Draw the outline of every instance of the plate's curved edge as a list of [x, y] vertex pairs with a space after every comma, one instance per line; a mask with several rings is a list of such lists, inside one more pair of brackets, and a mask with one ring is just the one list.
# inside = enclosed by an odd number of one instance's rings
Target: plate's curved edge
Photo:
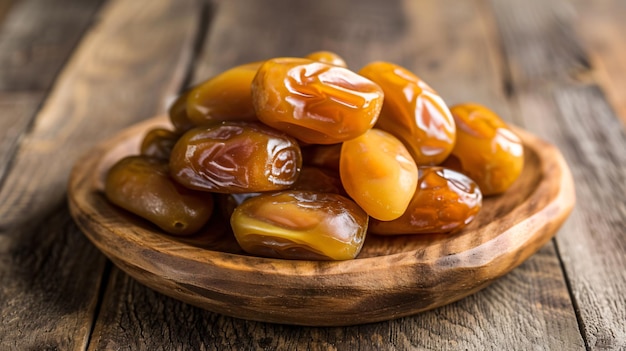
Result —
[[[236, 272], [239, 278], [250, 278], [249, 284], [257, 294], [260, 286], [296, 279], [303, 289], [312, 289], [322, 294], [327, 280], [335, 276], [349, 277], [342, 282], [341, 289], [356, 288], [370, 292], [384, 292], [410, 290], [407, 294], [413, 297], [438, 289], [445, 279], [463, 284], [468, 279], [475, 279], [472, 289], [454, 292], [444, 300], [433, 301], [429, 304], [415, 304], [404, 313], [392, 313], [397, 317], [412, 314], [460, 299], [487, 285], [491, 281], [507, 273], [535, 252], [553, 236], [572, 209], [575, 201], [573, 181], [568, 167], [557, 148], [525, 131], [516, 129], [526, 144], [531, 143], [541, 145], [540, 157], [543, 173], [557, 172], [555, 192], [544, 205], [518, 225], [503, 232], [494, 239], [483, 243], [471, 251], [449, 255], [435, 260], [425, 260], [417, 251], [408, 251], [384, 256], [337, 262], [301, 261], [291, 261], [245, 256], [191, 247], [183, 252], [168, 250], [167, 245], [156, 247], [145, 247], [145, 242], [138, 240], [132, 243], [154, 251], [149, 255], [153, 259], [168, 257], [174, 260], [169, 263], [197, 268], [206, 265], [214, 268], [198, 281], [198, 275], [167, 267], [167, 260], [160, 266], [144, 261], [136, 267], [154, 274], [179, 279], [182, 283], [200, 287], [209, 280], [219, 278], [228, 279], [228, 272]], [[90, 210], [82, 205], [76, 196], [84, 196], [87, 200], [89, 195], [84, 193], [96, 179], [74, 167], [67, 187], [71, 213], [81, 228], [94, 244], [108, 256], [114, 255], [114, 260], [123, 259], [92, 236], [92, 230], [107, 231], [114, 236], [119, 236], [115, 229], [100, 222], [89, 214]], [[163, 125], [165, 119], [161, 117], [143, 122], [98, 145], [84, 156], [79, 162], [90, 164], [92, 170], [100, 164], [107, 148], [123, 139], [151, 127]], [[367, 274], [381, 278], [368, 283], [364, 288], [353, 277]], [[299, 323], [280, 315], [279, 321], [296, 324], [317, 325], [332, 325], [327, 323]], [[438, 279], [417, 281], [416, 277], [426, 277], [434, 271], [439, 275]], [[390, 319], [377, 315], [363, 319], [359, 323]], [[504, 245], [517, 251], [513, 256], [510, 251], [502, 253], [497, 249]], [[535, 201], [540, 189], [536, 189], [526, 201]], [[471, 270], [473, 274], [464, 278], [459, 272]], [[392, 273], [386, 264], [376, 264], [382, 261], [393, 265], [394, 269]], [[219, 277], [211, 276], [217, 270], [225, 270]], [[244, 294], [240, 298], [253, 298]], [[176, 241], [163, 237], [164, 241]], [[264, 318], [256, 320], [274, 321]], [[256, 319], [248, 316], [242, 318]]]
[[[521, 137], [524, 142], [525, 146], [533, 145], [532, 150], [542, 150], [535, 153], [540, 156], [543, 177], [544, 179], [528, 198], [505, 217], [523, 217], [522, 221], [514, 224], [494, 238], [475, 247], [473, 251], [469, 251], [444, 257], [444, 260], [465, 262], [465, 267], [486, 267], [513, 251], [518, 251], [507, 265], [496, 265], [501, 272], [490, 272], [494, 276], [502, 276], [520, 264], [533, 254], [554, 236], [573, 209], [575, 201], [574, 181], [566, 161], [557, 147], [520, 128], [513, 127], [514, 131]], [[518, 211], [523, 208], [533, 208], [533, 213], [526, 218]], [[552, 194], [542, 202], [538, 199], [551, 190]], [[510, 250], [504, 253], [499, 248], [503, 246], [503, 241]], [[556, 173], [555, 177], [546, 177], [551, 173]], [[545, 181], [549, 178], [549, 182]]]
[[[516, 131], [526, 141], [531, 139], [535, 143], [542, 144], [542, 153], [538, 153], [542, 158], [543, 173], [552, 172], [556, 170], [562, 172], [558, 182], [559, 186], [558, 197], [554, 198], [552, 202], [570, 204], [567, 208], [557, 209], [566, 218], [573, 206], [574, 201], [573, 181], [569, 169], [557, 148], [525, 131], [516, 127]], [[328, 271], [323, 266], [352, 265], [352, 262], [379, 260], [380, 257], [363, 258], [356, 260], [333, 262], [307, 261], [295, 261], [258, 257], [244, 256], [199, 248], [193, 248], [192, 250], [208, 254], [214, 259], [232, 260], [239, 257], [243, 257], [247, 260], [253, 260], [252, 264], [257, 269], [266, 265], [274, 267], [278, 264], [286, 264], [285, 269], [289, 266], [306, 264], [317, 270]], [[84, 162], [88, 159], [92, 158], [92, 154], [100, 154], [100, 159], [106, 155], [107, 145], [114, 144], [115, 140], [124, 139], [126, 135], [131, 135], [138, 131], [152, 127], [165, 125], [166, 118], [158, 117], [143, 122], [132, 127], [120, 136], [115, 137], [100, 144], [85, 155], [78, 163]], [[399, 257], [417, 257], [418, 253], [414, 251], [406, 251], [398, 253], [386, 255], [393, 258], [395, 264], [430, 263], [425, 261], [419, 262], [411, 260], [407, 262]], [[75, 200], [71, 196], [79, 178], [74, 170], [71, 175], [69, 187], [70, 200]], [[165, 254], [177, 256], [181, 253], [176, 251], [171, 252], [160, 248], [152, 248]], [[87, 211], [74, 201], [75, 211], [80, 212]], [[524, 202], [533, 202], [537, 190]], [[177, 242], [173, 239], [170, 239], [164, 236], [163, 240], [169, 241], [173, 244]], [[478, 257], [490, 261], [488, 256], [480, 255], [474, 255]], [[544, 153], [552, 153], [552, 158], [545, 158]], [[486, 264], [476, 261], [475, 267]], [[196, 256], [205, 259], [205, 255], [200, 254]], [[93, 162], [93, 166], [98, 166], [100, 162]], [[453, 259], [455, 255], [449, 255], [448, 259]], [[367, 261], [368, 271], [372, 268]], [[302, 270], [298, 270], [298, 275], [303, 274]], [[135, 242], [142, 245], [141, 241]]]

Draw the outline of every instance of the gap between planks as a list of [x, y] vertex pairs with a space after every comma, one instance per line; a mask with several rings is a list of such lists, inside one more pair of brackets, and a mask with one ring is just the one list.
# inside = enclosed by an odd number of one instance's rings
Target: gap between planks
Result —
[[[195, 3], [163, 0], [142, 4], [120, 0], [112, 0], [100, 12], [110, 14], [102, 18], [84, 37], [78, 46], [69, 48], [73, 53], [70, 60], [60, 62], [64, 67], [60, 74], [49, 75], [56, 81], [40, 110], [36, 114], [36, 121], [21, 142], [0, 192], [0, 220], [4, 231], [0, 237], [3, 250], [0, 276], [3, 280], [1, 292], [10, 298], [11, 304], [0, 306], [3, 316], [12, 316], [0, 331], [0, 348], [5, 346], [20, 349], [56, 348], [61, 349], [84, 349], [94, 318], [93, 312], [99, 292], [98, 287], [106, 261], [76, 228], [64, 207], [64, 186], [72, 163], [85, 148], [130, 123], [155, 114], [165, 97], [176, 94], [186, 72], [188, 61], [195, 21]], [[50, 284], [58, 289], [40, 289], [43, 295], [33, 295], [29, 287], [19, 284], [23, 280]], [[137, 100], [132, 99], [133, 91], [151, 91], [148, 95]], [[67, 316], [60, 307], [76, 309]], [[24, 173], [42, 175], [46, 177], [23, 177]], [[144, 80], [127, 80], [136, 73]], [[53, 259], [54, 264], [39, 264]], [[116, 70], [109, 71], [112, 62]], [[20, 333], [31, 335], [25, 339]], [[27, 266], [34, 260], [35, 267]], [[143, 50], [130, 50], [137, 46]], [[154, 62], [155, 55], [161, 59]]]
[[[624, 299], [619, 293], [626, 282], [618, 270], [624, 265], [624, 239], [617, 228], [624, 225], [623, 205], [620, 219], [620, 190], [624, 185], [626, 162], [621, 152], [625, 147], [624, 129], [601, 90], [603, 83], [595, 80], [594, 69], [580, 38], [573, 34], [574, 14], [569, 2], [556, 0], [548, 3], [537, 1], [515, 2], [492, 0], [493, 9], [503, 36], [504, 49], [516, 68], [512, 79], [517, 91], [517, 113], [526, 126], [538, 135], [551, 140], [561, 148], [572, 170], [577, 186], [578, 205], [561, 230], [566, 234], [556, 237], [559, 259], [575, 311], [581, 336], [587, 349], [625, 347], [626, 330], [621, 322], [624, 318], [624, 305], [616, 302]], [[536, 26], [522, 26], [520, 17], [528, 17], [535, 12]], [[543, 29], [556, 29], [548, 34]]]

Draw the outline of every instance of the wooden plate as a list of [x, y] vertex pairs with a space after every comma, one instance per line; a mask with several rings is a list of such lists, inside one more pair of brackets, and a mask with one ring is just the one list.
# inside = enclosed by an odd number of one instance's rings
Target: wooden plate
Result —
[[218, 313], [251, 320], [315, 326], [339, 326], [381, 321], [414, 314], [456, 301], [485, 287], [523, 262], [551, 238], [571, 211], [575, 201], [574, 188], [570, 172], [559, 151], [553, 146], [521, 130], [516, 130], [526, 145], [525, 168], [521, 177], [506, 194], [485, 199], [482, 210], [474, 222], [460, 233], [453, 235], [420, 235], [389, 237], [368, 236], [361, 253], [356, 260], [333, 262], [295, 261], [254, 257], [247, 255], [240, 250], [223, 221], [215, 220], [202, 233], [190, 238], [179, 238], [166, 235], [154, 226], [108, 203], [102, 193], [104, 175], [110, 166], [123, 156], [138, 153], [138, 146], [146, 131], [157, 126], [168, 126], [167, 118], [159, 117], [131, 127], [91, 150], [74, 167], [69, 184], [68, 198], [72, 215], [87, 237], [120, 268], [140, 282], [166, 295]]

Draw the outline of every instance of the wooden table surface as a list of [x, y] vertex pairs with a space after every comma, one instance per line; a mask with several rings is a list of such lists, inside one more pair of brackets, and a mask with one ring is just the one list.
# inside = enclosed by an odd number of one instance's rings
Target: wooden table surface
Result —
[[[626, 349], [626, 12], [626, 2], [621, 0], [424, 0], [352, 1], [228, 0], [204, 3], [196, 0], [0, 0], [0, 350], [423, 350], [580, 350]], [[373, 60], [391, 61], [407, 67], [434, 87], [449, 104], [471, 100], [490, 106], [505, 119], [559, 146], [575, 178], [577, 206], [555, 238], [519, 267], [484, 290], [458, 302], [415, 316], [380, 323], [338, 328], [317, 328], [270, 324], [240, 320], [208, 312], [161, 295], [141, 285], [113, 266], [81, 233], [68, 213], [65, 190], [70, 170], [77, 158], [99, 141], [136, 122], [161, 113], [181, 89], [237, 64], [279, 56], [301, 56], [320, 49], [336, 51], [356, 69]]]

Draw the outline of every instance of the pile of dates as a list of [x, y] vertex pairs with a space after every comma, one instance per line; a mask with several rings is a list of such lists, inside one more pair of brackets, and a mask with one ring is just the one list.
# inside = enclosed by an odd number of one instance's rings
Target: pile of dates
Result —
[[449, 108], [434, 90], [408, 70], [388, 62], [372, 62], [355, 73], [347, 68], [344, 60], [334, 53], [321, 51], [302, 58], [278, 58], [237, 66], [193, 87], [179, 96], [168, 112], [174, 128], [149, 130], [142, 143], [140, 155], [123, 158], [107, 174], [105, 193], [111, 202], [152, 222], [171, 235], [191, 235], [202, 229], [213, 215], [230, 222], [236, 241], [248, 254], [289, 259], [342, 260], [355, 258], [362, 248], [366, 234], [388, 235], [457, 232], [472, 221], [480, 209], [483, 195], [497, 195], [508, 189], [523, 170], [523, 147], [521, 141], [494, 112], [478, 104], [460, 104]]

